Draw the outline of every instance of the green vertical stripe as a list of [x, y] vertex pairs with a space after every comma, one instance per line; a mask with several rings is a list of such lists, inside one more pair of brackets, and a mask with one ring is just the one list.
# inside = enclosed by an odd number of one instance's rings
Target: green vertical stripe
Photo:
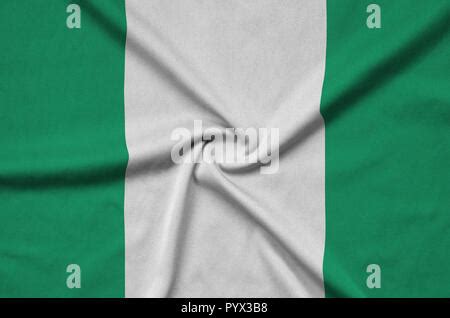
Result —
[[[124, 177], [127, 159], [124, 131], [124, 54], [126, 27], [124, 2], [111, 0], [84, 1], [2, 0], [0, 6], [1, 53], [0, 57], [0, 297], [58, 297], [119, 297], [124, 295], [124, 246], [123, 213]], [[66, 284], [66, 265], [75, 263], [82, 267], [81, 289], [67, 289]], [[78, 3], [81, 7], [81, 29], [67, 29], [66, 24], [66, 8], [69, 3]]]
[[[326, 296], [389, 297], [450, 296], [450, 133], [450, 89], [449, 85], [450, 55], [449, 27], [450, 23], [449, 0], [377, 0], [373, 1], [351, 0], [329, 0], [327, 10], [328, 33], [326, 71], [321, 110], [325, 119], [326, 135], [326, 242], [324, 265]], [[382, 11], [382, 29], [368, 29], [366, 25], [366, 6], [371, 3], [379, 4]], [[369, 289], [366, 285], [368, 263], [381, 265], [381, 289]]]

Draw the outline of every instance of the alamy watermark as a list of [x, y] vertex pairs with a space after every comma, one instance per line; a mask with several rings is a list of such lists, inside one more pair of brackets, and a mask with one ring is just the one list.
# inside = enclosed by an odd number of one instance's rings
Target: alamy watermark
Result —
[[81, 9], [79, 5], [77, 4], [69, 4], [66, 9], [66, 11], [69, 15], [67, 16], [66, 23], [67, 28], [72, 29], [80, 29], [81, 27]]
[[66, 269], [66, 272], [69, 273], [69, 274], [66, 280], [66, 284], [67, 288], [72, 289], [76, 288], [77, 289], [81, 288], [81, 267], [77, 264], [69, 264]]
[[381, 269], [380, 265], [376, 264], [369, 264], [366, 269], [366, 272], [369, 274], [366, 280], [366, 284], [367, 288], [372, 289], [380, 289], [381, 287]]
[[[171, 140], [177, 143], [172, 147], [171, 156], [173, 162], [177, 164], [194, 163], [210, 163], [246, 165], [251, 164], [259, 164], [261, 174], [273, 174], [278, 172], [279, 168], [279, 128], [228, 128], [208, 127], [204, 128], [202, 120], [194, 120], [194, 124], [193, 131], [183, 127], [175, 128], [171, 135]], [[197, 154], [194, 150], [195, 147], [202, 147], [202, 150]]]

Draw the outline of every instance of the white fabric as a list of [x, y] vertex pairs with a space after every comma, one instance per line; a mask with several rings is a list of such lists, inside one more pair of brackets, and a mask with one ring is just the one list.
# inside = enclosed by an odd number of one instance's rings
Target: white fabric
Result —
[[[126, 0], [127, 28], [125, 91], [126, 140], [129, 153], [125, 190], [126, 297], [324, 297], [322, 269], [325, 233], [324, 144], [324, 124], [319, 111], [325, 64], [326, 30], [326, 0], [169, 0]], [[202, 120], [205, 125], [223, 129], [231, 127], [275, 127], [280, 129], [280, 167], [276, 174], [261, 174], [259, 167], [253, 165], [236, 170], [227, 169], [227, 165], [201, 163], [175, 165], [169, 155], [174, 143], [169, 137], [176, 127], [193, 128], [194, 120]], [[196, 140], [194, 150], [197, 157], [204, 149], [201, 140]]]

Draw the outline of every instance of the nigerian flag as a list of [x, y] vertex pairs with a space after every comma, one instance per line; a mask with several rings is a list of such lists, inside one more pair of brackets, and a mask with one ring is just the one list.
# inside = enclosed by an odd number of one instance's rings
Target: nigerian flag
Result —
[[231, 0], [72, 0], [50, 1], [2, 0], [0, 6], [1, 50], [0, 54], [0, 297], [450, 297], [450, 4], [448, 0]]

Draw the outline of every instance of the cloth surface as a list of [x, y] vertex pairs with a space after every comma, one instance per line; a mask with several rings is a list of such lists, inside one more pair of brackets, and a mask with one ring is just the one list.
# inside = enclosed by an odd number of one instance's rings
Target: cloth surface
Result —
[[[30, 1], [2, 0], [0, 6], [1, 54], [0, 65], [0, 297], [449, 297], [450, 280], [449, 192], [450, 126], [449, 52], [450, 5], [448, 0], [345, 1], [335, 0], [116, 0]], [[239, 154], [249, 155], [257, 160], [238, 161]]]

